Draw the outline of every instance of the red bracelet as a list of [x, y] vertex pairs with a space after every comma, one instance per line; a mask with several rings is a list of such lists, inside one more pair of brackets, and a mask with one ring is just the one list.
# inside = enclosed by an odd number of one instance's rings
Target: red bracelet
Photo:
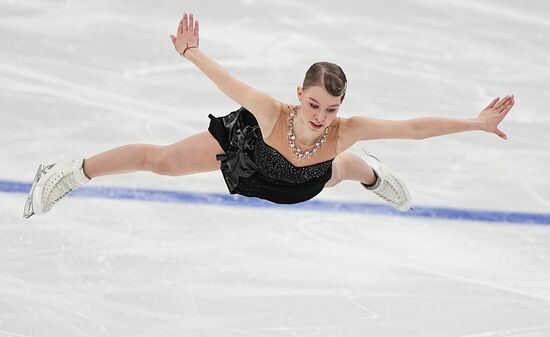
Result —
[[185, 53], [188, 49], [197, 48], [196, 46], [188, 46], [188, 44], [186, 44], [186, 48], [185, 49], [181, 54], [183, 57]]

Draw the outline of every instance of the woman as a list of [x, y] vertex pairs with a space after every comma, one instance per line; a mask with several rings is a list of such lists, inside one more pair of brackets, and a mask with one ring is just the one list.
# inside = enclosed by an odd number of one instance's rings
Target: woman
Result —
[[496, 134], [505, 140], [507, 136], [497, 128], [514, 104], [513, 95], [495, 99], [475, 118], [465, 120], [441, 118], [421, 118], [399, 121], [378, 120], [365, 117], [338, 118], [337, 113], [345, 95], [347, 84], [346, 76], [339, 66], [326, 62], [314, 63], [307, 72], [302, 86], [297, 88], [298, 105], [284, 104], [234, 78], [222, 67], [199, 50], [199, 22], [194, 19], [192, 14], [184, 14], [179, 24], [176, 36], [170, 36], [175, 49], [184, 57], [195, 64], [223, 93], [243, 107], [221, 118], [208, 115], [211, 120], [208, 130], [167, 146], [134, 144], [118, 147], [89, 158], [40, 166], [35, 178], [25, 206], [24, 217], [48, 212], [54, 204], [71, 191], [95, 177], [139, 171], [150, 171], [162, 175], [177, 176], [220, 169], [230, 192], [262, 198], [277, 203], [297, 203], [311, 199], [325, 187], [332, 187], [344, 180], [357, 181], [401, 211], [411, 210], [411, 198], [405, 183], [369, 153], [364, 159], [344, 151], [358, 141], [376, 139], [419, 139], [472, 130], [482, 130]]

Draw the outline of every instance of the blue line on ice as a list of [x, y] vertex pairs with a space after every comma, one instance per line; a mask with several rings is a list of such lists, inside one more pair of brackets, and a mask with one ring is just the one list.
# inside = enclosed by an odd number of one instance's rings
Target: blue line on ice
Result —
[[[474, 221], [499, 222], [525, 224], [550, 224], [550, 214], [477, 210], [434, 207], [415, 207], [415, 211], [403, 213], [394, 210], [389, 206], [380, 204], [349, 202], [342, 202], [322, 200], [311, 200], [303, 203], [292, 205], [280, 205], [256, 198], [249, 198], [236, 195], [194, 192], [123, 188], [117, 187], [85, 186], [73, 191], [70, 196], [81, 197], [88, 197], [112, 199], [127, 199], [179, 203], [204, 204], [230, 206], [249, 207], [279, 208], [333, 212], [348, 212], [378, 214], [395, 215], [409, 217], [419, 217]], [[17, 193], [28, 193], [31, 187], [30, 183], [19, 182], [15, 181], [0, 180], [0, 192]]]

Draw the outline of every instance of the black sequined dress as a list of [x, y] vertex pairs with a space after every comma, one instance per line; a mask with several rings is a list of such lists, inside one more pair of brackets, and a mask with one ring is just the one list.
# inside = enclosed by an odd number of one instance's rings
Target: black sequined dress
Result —
[[312, 198], [322, 191], [326, 182], [330, 180], [332, 173], [332, 159], [319, 163], [302, 167], [295, 166], [276, 150], [264, 142], [257, 120], [246, 108], [242, 107], [223, 117], [216, 117], [209, 113], [210, 122], [208, 130], [219, 143], [225, 153], [217, 155], [216, 159], [220, 161], [220, 168], [230, 193], [251, 197], [256, 197], [280, 204], [290, 204], [302, 202]]

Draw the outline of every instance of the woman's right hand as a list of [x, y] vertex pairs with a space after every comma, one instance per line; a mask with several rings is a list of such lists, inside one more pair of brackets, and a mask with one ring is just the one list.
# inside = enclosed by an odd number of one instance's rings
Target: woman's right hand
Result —
[[194, 20], [192, 12], [188, 17], [187, 13], [184, 13], [182, 18], [179, 23], [176, 36], [170, 35], [173, 44], [176, 50], [180, 55], [185, 56], [186, 51], [191, 48], [198, 48], [199, 44], [199, 22]]

